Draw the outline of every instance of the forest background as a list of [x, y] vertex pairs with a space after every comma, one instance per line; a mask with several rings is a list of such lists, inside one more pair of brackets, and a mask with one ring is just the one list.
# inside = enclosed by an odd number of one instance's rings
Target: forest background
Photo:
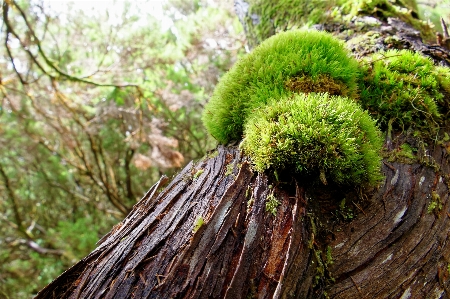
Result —
[[[200, 158], [217, 143], [208, 136], [200, 120], [201, 111], [219, 79], [248, 48], [245, 35], [233, 8], [233, 1], [207, 0], [186, 1], [180, 0], [154, 1], [68, 1], [3, 0], [2, 8], [0, 63], [0, 298], [30, 298], [61, 273], [93, 250], [97, 241], [129, 213], [132, 207], [163, 174], [171, 177], [191, 160]], [[421, 17], [435, 24], [436, 31], [442, 31], [438, 17], [450, 18], [450, 0], [418, 1]]]

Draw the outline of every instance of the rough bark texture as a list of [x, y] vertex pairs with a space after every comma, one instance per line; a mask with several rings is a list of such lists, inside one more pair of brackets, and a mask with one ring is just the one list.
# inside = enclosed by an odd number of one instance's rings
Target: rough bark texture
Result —
[[[284, 178], [279, 182], [269, 175], [253, 172], [249, 161], [234, 147], [221, 147], [202, 161], [192, 162], [161, 191], [167, 178], [162, 178], [134, 208], [130, 215], [101, 240], [95, 250], [41, 291], [36, 298], [319, 298], [323, 297], [338, 298], [450, 298], [450, 241], [449, 164], [450, 142], [428, 146], [420, 164], [405, 164], [384, 160], [382, 168], [385, 178], [384, 182], [374, 190], [344, 190], [331, 186], [325, 187], [295, 178]], [[376, 28], [383, 36], [396, 35], [400, 46], [422, 52], [441, 64], [450, 65], [449, 49], [423, 44], [414, 29], [399, 20], [391, 19]], [[386, 147], [394, 151], [406, 136], [399, 134], [394, 139], [386, 141]], [[274, 197], [280, 202], [275, 215], [266, 210], [266, 202]], [[321, 25], [326, 29], [338, 34], [343, 30], [335, 25]], [[442, 203], [442, 209], [429, 210], [431, 202]], [[390, 46], [380, 41], [373, 51]], [[363, 49], [353, 49], [363, 55]]]
[[[450, 294], [448, 290], [449, 275], [447, 267], [450, 260], [450, 247], [449, 240], [450, 226], [448, 176], [445, 180], [441, 173], [449, 174], [448, 155], [444, 149], [439, 147], [430, 154], [441, 167], [442, 172], [438, 173], [432, 168], [414, 164], [410, 165], [397, 163], [390, 164], [386, 163], [384, 167], [386, 178], [384, 185], [374, 195], [364, 213], [334, 234], [335, 239], [330, 244], [333, 249], [334, 264], [331, 269], [337, 283], [332, 286], [329, 293], [333, 298], [447, 298]], [[444, 206], [443, 210], [436, 214], [426, 211], [430, 202], [437, 193]]]
[[[385, 163], [382, 167], [387, 179], [370, 199], [354, 206], [358, 213], [352, 222], [343, 222], [332, 216], [344, 194], [334, 192], [331, 196], [318, 195], [314, 189], [294, 180], [288, 184], [277, 184], [266, 175], [252, 172], [248, 161], [233, 147], [220, 147], [216, 157], [189, 164], [160, 194], [155, 193], [159, 183], [136, 205], [131, 213], [102, 240], [97, 249], [40, 292], [38, 298], [318, 298], [326, 291], [332, 298], [399, 298], [411, 294], [408, 298], [443, 298], [448, 297], [450, 249], [449, 239], [450, 225], [448, 183], [441, 173], [450, 173], [446, 148], [438, 147], [430, 154], [442, 168], [437, 174], [433, 168], [416, 164]], [[268, 194], [272, 194], [281, 202], [275, 217], [265, 210]], [[428, 212], [427, 207], [433, 199], [438, 194], [444, 207], [438, 214]], [[325, 267], [325, 273], [318, 271], [318, 264], [326, 263], [325, 250], [330, 245], [333, 263]], [[205, 223], [194, 232], [195, 224], [200, 215]], [[312, 221], [320, 224], [322, 228], [313, 228]], [[204, 172], [195, 178], [200, 169]]]
[[[306, 200], [304, 189], [296, 185], [295, 192], [268, 187], [269, 181], [266, 175], [253, 173], [248, 162], [239, 153], [238, 149], [220, 147], [217, 156], [195, 164], [191, 163], [157, 196], [154, 188], [136, 205], [131, 213], [102, 240], [97, 249], [39, 293], [38, 298], [204, 298], [239, 298], [246, 294], [259, 294], [263, 297], [271, 298], [273, 294], [283, 292], [280, 283], [290, 279], [306, 295], [309, 291], [311, 264], [311, 252], [306, 246], [308, 235], [304, 226]], [[281, 204], [276, 217], [265, 211], [266, 197], [273, 192]], [[205, 223], [194, 232], [195, 223], [200, 216]], [[296, 277], [308, 278], [299, 282]], [[204, 172], [195, 178], [200, 169]]]

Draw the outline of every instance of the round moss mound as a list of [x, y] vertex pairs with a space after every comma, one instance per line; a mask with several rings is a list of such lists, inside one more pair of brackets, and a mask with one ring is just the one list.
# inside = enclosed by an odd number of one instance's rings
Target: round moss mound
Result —
[[385, 129], [392, 124], [393, 127], [405, 129], [413, 127], [423, 130], [432, 130], [437, 129], [442, 118], [440, 113], [448, 110], [448, 100], [445, 100], [445, 94], [450, 85], [449, 73], [444, 68], [435, 66], [431, 60], [416, 53], [406, 50], [393, 50], [387, 52], [374, 54], [368, 61], [370, 66], [367, 70], [365, 78], [361, 83], [361, 104], [371, 112], [373, 116], [379, 120], [381, 126]]
[[380, 165], [381, 161], [380, 152], [383, 142], [374, 120], [353, 101], [347, 98], [325, 94], [312, 94], [298, 94], [270, 100], [270, 105], [258, 108], [249, 118], [245, 126], [245, 138], [243, 144], [244, 152], [251, 157], [257, 171], [263, 171], [267, 169], [282, 170], [293, 170], [296, 174], [318, 177], [325, 183], [332, 181], [338, 184], [360, 184], [375, 185], [380, 179]]
[[[220, 143], [225, 144], [233, 140], [241, 140], [245, 120], [255, 108], [263, 106], [272, 98], [280, 98], [294, 93], [309, 92], [309, 85], [329, 86], [333, 94], [351, 97], [357, 97], [357, 80], [359, 69], [357, 61], [348, 54], [341, 42], [328, 33], [316, 31], [295, 30], [277, 34], [266, 40], [249, 54], [238, 61], [229, 72], [222, 77], [216, 88], [212, 97], [204, 110], [202, 118], [205, 126], [212, 136], [217, 139]], [[319, 92], [330, 92], [326, 88]]]

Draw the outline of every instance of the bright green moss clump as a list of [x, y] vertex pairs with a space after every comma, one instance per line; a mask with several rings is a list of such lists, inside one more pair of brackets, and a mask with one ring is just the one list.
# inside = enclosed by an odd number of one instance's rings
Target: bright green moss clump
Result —
[[[246, 56], [235, 64], [231, 70], [221, 78], [210, 101], [206, 106], [203, 115], [203, 122], [210, 133], [221, 143], [225, 144], [233, 140], [242, 140], [243, 126], [246, 118], [253, 110], [266, 104], [270, 98], [280, 98], [293, 93], [310, 92], [308, 86], [320, 81], [320, 86], [330, 86], [334, 94], [352, 97], [357, 93], [357, 79], [359, 68], [357, 61], [349, 56], [342, 43], [327, 33], [315, 31], [304, 31], [296, 30], [278, 34], [268, 39]], [[319, 92], [327, 92], [331, 90], [323, 89]]]
[[251, 53], [239, 61], [219, 82], [212, 98], [205, 108], [203, 116], [204, 123], [209, 132], [221, 143], [238, 140], [245, 136], [242, 146], [245, 153], [250, 156], [257, 171], [278, 170], [319, 179], [325, 184], [332, 181], [338, 184], [374, 185], [380, 178], [380, 150], [383, 143], [378, 129], [371, 117], [361, 109], [355, 100], [358, 96], [356, 81], [359, 77], [359, 66], [356, 60], [350, 57], [340, 42], [327, 33], [315, 31], [290, 31], [273, 36], [264, 42]]
[[413, 52], [405, 50], [399, 51], [392, 50], [385, 53], [374, 54], [368, 61], [369, 65], [366, 75], [361, 87], [361, 104], [366, 108], [379, 120], [381, 125], [386, 129], [391, 123], [394, 127], [406, 129], [411, 126], [422, 129], [429, 130], [437, 129], [442, 118], [441, 111], [445, 112], [448, 102], [444, 96], [450, 86], [450, 79], [448, 68], [436, 67], [430, 59]]
[[339, 184], [374, 184], [380, 180], [380, 174], [379, 170], [381, 159], [379, 155], [383, 142], [373, 119], [353, 101], [342, 97], [335, 97], [324, 94], [300, 94], [270, 101], [270, 105], [257, 109], [245, 125], [245, 138], [243, 146], [245, 153], [251, 156], [256, 170], [261, 171], [268, 169], [285, 169], [292, 170], [301, 175], [309, 175], [320, 178], [325, 184], [329, 179]]

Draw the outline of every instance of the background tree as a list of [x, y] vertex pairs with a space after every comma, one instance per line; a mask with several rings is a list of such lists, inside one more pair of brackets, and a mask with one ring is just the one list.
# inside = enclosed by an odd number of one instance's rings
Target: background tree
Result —
[[230, 3], [199, 1], [188, 5], [181, 1], [167, 2], [159, 14], [151, 14], [153, 2], [122, 2], [112, 5], [109, 10], [80, 8], [76, 3], [58, 10], [41, 1], [2, 1], [2, 21], [0, 131], [0, 195], [2, 199], [0, 206], [0, 298], [28, 298], [93, 249], [96, 241], [129, 212], [134, 204], [163, 173], [170, 176], [189, 161], [202, 156], [214, 143], [206, 134], [200, 120], [200, 113], [217, 80], [243, 50], [244, 39]]

